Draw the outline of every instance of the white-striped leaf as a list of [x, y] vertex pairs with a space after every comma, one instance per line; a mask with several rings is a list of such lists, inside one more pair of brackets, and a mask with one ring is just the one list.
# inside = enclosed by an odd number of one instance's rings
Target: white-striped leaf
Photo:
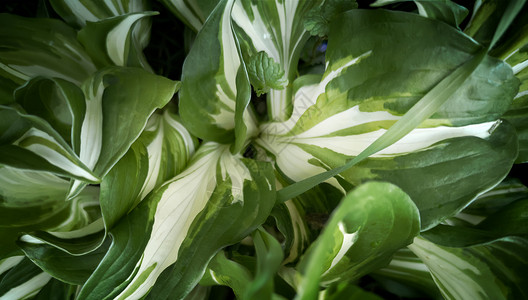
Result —
[[152, 115], [145, 129], [138, 140], [147, 147], [149, 162], [149, 169], [147, 179], [143, 185], [140, 198], [143, 198], [152, 190], [181, 172], [187, 165], [189, 158], [193, 155], [198, 144], [198, 142], [187, 130], [181, 123], [180, 119], [177, 115], [167, 110], [160, 114], [156, 114]]
[[[301, 50], [309, 36], [304, 26], [304, 19], [307, 13], [319, 1], [307, 1], [303, 0], [287, 1], [272, 0], [266, 1], [236, 0], [233, 7], [232, 16], [235, 30], [239, 38], [245, 60], [248, 65], [258, 53], [263, 52], [277, 64], [284, 73], [284, 79], [292, 81], [296, 75], [298, 61]], [[271, 89], [268, 95], [268, 112], [271, 120], [284, 121], [292, 114], [292, 94], [291, 85], [281, 88], [270, 85], [266, 87]], [[259, 64], [257, 68], [263, 69], [264, 73], [274, 65], [266, 64]]]
[[1, 267], [14, 262], [19, 261], [16, 265], [10, 266], [2, 275], [0, 272], [0, 300], [23, 299], [30, 298], [38, 293], [40, 289], [50, 281], [52, 276], [44, 272], [38, 267], [32, 263], [28, 258], [19, 260], [19, 256], [15, 258], [10, 258], [8, 262], [4, 261], [0, 266]]
[[61, 136], [70, 146], [74, 151], [78, 151], [80, 136], [80, 129], [85, 113], [85, 100], [82, 90], [71, 82], [58, 78], [53, 78], [35, 77], [19, 88], [14, 93], [14, 99], [24, 110], [28, 114], [40, 117], [47, 121]]
[[[95, 39], [82, 41], [84, 33], [79, 33], [79, 38], [96, 62], [101, 62], [108, 54], [114, 64], [122, 66], [137, 66], [152, 71], [142, 51], [148, 44], [150, 39], [151, 21], [142, 13], [148, 10], [149, 6], [146, 0], [107, 0], [103, 1], [95, 0], [50, 0], [54, 10], [68, 23], [76, 27], [91, 27], [83, 31], [95, 33]], [[109, 52], [103, 51], [107, 48]], [[150, 12], [145, 15], [152, 15]]]
[[28, 114], [18, 109], [6, 106], [0, 106], [0, 114], [5, 118], [2, 118], [2, 142], [0, 148], [0, 163], [17, 168], [32, 170], [48, 171], [60, 175], [75, 178], [84, 181], [95, 183], [99, 182], [99, 179], [74, 151], [71, 147], [55, 129], [45, 120], [40, 117]]
[[220, 248], [238, 241], [244, 237], [257, 226], [263, 223], [270, 211], [274, 201], [274, 184], [270, 165], [241, 159], [240, 155], [234, 156], [230, 154], [229, 146], [212, 143], [208, 143], [201, 146], [185, 170], [152, 194], [146, 201], [158, 203], [148, 243], [126, 289], [119, 294], [116, 299], [132, 299], [141, 298], [149, 292], [160, 275], [152, 292], [155, 299], [168, 297], [181, 298], [191, 290], [201, 277], [209, 261]]
[[59, 224], [53, 227], [43, 228], [36, 228], [32, 230], [26, 230], [24, 235], [20, 237], [19, 246], [22, 248], [41, 245], [45, 246], [50, 245], [64, 252], [74, 255], [81, 255], [92, 251], [100, 246], [105, 238], [104, 229], [99, 200], [99, 187], [89, 186], [71, 200], [66, 201], [62, 198], [63, 205], [68, 208], [67, 217]]
[[143, 133], [127, 152], [105, 177], [101, 184], [101, 203], [106, 229], [110, 230], [118, 221], [122, 217], [130, 211], [154, 189], [181, 172], [186, 166], [189, 159], [194, 152], [197, 142], [182, 125], [179, 121], [177, 116], [167, 110], [161, 114], [156, 113], [151, 116]]
[[183, 122], [192, 134], [207, 141], [213, 141], [221, 143], [228, 143], [237, 140], [235, 150], [239, 151], [249, 138], [253, 136], [256, 132], [255, 118], [251, 107], [248, 108], [250, 96], [249, 84], [244, 65], [240, 58], [239, 48], [237, 39], [232, 30], [231, 12], [234, 0], [226, 0], [220, 2], [208, 19], [203, 28], [197, 36], [192, 48], [184, 63], [182, 78], [182, 87], [180, 93], [180, 113]]
[[445, 299], [522, 299], [528, 296], [526, 289], [527, 280], [525, 275], [528, 262], [528, 240], [521, 238], [510, 238], [487, 245], [464, 248], [452, 248], [440, 246], [418, 237], [407, 247], [416, 254], [426, 265]]
[[[158, 14], [155, 12], [137, 12], [118, 16], [94, 22], [88, 22], [86, 26], [78, 32], [78, 38], [98, 66], [107, 66], [112, 65], [134, 67], [141, 67], [148, 71], [152, 71], [142, 52], [146, 45], [140, 45], [135, 29], [139, 27], [146, 18]], [[148, 42], [148, 35], [146, 39]]]
[[[441, 80], [479, 51], [480, 46], [452, 27], [437, 21], [406, 13], [397, 12], [353, 10], [342, 15], [333, 23], [328, 45], [326, 71], [322, 78], [312, 75], [299, 78], [295, 83], [294, 111], [289, 120], [263, 125], [261, 137], [256, 142], [275, 156], [278, 168], [294, 182], [343, 165], [349, 159], [358, 155], [380, 137], [421, 98]], [[408, 192], [421, 210], [422, 226], [427, 227], [449, 214], [453, 214], [479, 193], [493, 186], [505, 176], [515, 155], [515, 139], [511, 127], [506, 124], [497, 127], [497, 120], [507, 109], [517, 89], [518, 82], [507, 64], [487, 56], [471, 75], [458, 83], [460, 87], [435, 114], [400, 140], [358, 165], [342, 173], [340, 177], [353, 184], [376, 178], [393, 182]], [[448, 185], [485, 171], [494, 170], [488, 176], [472, 181], [454, 194]], [[450, 167], [457, 160], [472, 164], [479, 170], [459, 172]], [[327, 181], [339, 189], [346, 189], [334, 178]], [[444, 193], [437, 194], [440, 188], [447, 188], [449, 196]], [[447, 173], [453, 181], [444, 180]]]
[[[180, 84], [163, 77], [151, 74], [143, 70], [136, 68], [108, 67], [96, 73], [83, 85], [86, 101], [86, 114], [82, 124], [79, 155], [80, 159], [97, 174], [102, 177], [107, 174], [112, 167], [128, 150], [131, 145], [139, 136], [145, 127], [149, 117], [156, 109], [164, 107], [172, 98]], [[82, 183], [76, 181], [72, 187], [72, 196], [82, 188]]]
[[72, 82], [79, 86], [97, 69], [90, 58], [76, 38], [76, 32], [61, 21], [54, 19], [30, 19], [4, 13], [0, 17], [0, 46], [3, 50], [0, 59], [0, 75], [10, 79], [20, 84], [36, 76], [53, 77], [61, 78]]

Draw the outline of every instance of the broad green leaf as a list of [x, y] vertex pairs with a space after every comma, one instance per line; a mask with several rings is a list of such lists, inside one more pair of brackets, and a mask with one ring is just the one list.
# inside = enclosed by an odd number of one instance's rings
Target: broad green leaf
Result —
[[[265, 52], [284, 72], [285, 79], [292, 82], [295, 77], [300, 53], [309, 35], [304, 26], [304, 18], [310, 9], [319, 3], [319, 1], [282, 1], [276, 0], [264, 1], [236, 0], [233, 6], [232, 16], [234, 28], [240, 42], [243, 56], [247, 64], [260, 52]], [[292, 87], [289, 85], [284, 88], [277, 88], [273, 86], [268, 95], [268, 113], [270, 120], [284, 121], [292, 114]]]
[[[180, 84], [160, 76], [154, 75], [137, 68], [108, 67], [99, 71], [83, 85], [86, 101], [86, 114], [82, 124], [79, 156], [82, 161], [97, 174], [104, 177], [116, 162], [127, 152], [131, 145], [139, 136], [146, 125], [149, 117], [158, 108], [164, 107], [171, 99]], [[81, 184], [77, 181], [72, 188], [73, 195], [80, 190]]]
[[[180, 115], [185, 126], [192, 134], [207, 141], [213, 141], [221, 143], [228, 143], [233, 141], [235, 137], [234, 128], [243, 125], [246, 132], [245, 136], [236, 136], [238, 148], [256, 133], [255, 118], [250, 107], [246, 110], [249, 97], [248, 83], [239, 69], [244, 67], [239, 56], [237, 40], [232, 31], [231, 12], [234, 0], [227, 0], [219, 3], [196, 38], [192, 48], [185, 61], [182, 72], [182, 87], [180, 93]], [[237, 115], [242, 114], [242, 118], [236, 116], [235, 111], [239, 111]], [[234, 122], [240, 119], [244, 122]]]
[[417, 236], [412, 244], [408, 246], [423, 261], [430, 271], [436, 283], [445, 299], [521, 299], [527, 297], [526, 284], [526, 266], [528, 262], [527, 252], [528, 248], [528, 240], [520, 238], [510, 238], [487, 245], [464, 248], [452, 248], [440, 246]]
[[274, 288], [273, 279], [281, 264], [284, 257], [280, 244], [272, 235], [268, 233], [262, 228], [258, 228], [252, 235], [253, 241], [255, 246], [257, 262], [255, 278], [248, 285], [243, 298], [246, 299], [271, 299], [273, 294]]
[[0, 147], [0, 163], [17, 168], [31, 170], [48, 171], [60, 175], [94, 183], [99, 182], [99, 178], [82, 161], [58, 132], [45, 120], [38, 116], [28, 114], [21, 109], [0, 105], [0, 115], [2, 115], [0, 126], [3, 132]]
[[0, 14], [0, 46], [3, 50], [0, 59], [0, 75], [8, 78], [20, 84], [36, 76], [52, 77], [61, 78], [72, 82], [79, 86], [86, 79], [95, 72], [96, 68], [90, 58], [76, 38], [76, 32], [61, 21], [53, 19], [26, 18], [7, 14]]
[[262, 51], [251, 57], [247, 66], [249, 78], [258, 96], [269, 92], [271, 88], [279, 90], [284, 88], [287, 82], [284, 77], [284, 71], [279, 64], [269, 57], [267, 53]]
[[[405, 293], [409, 293], [409, 298], [412, 294], [412, 289], [419, 291], [433, 299], [443, 299], [431, 275], [427, 266], [411, 251], [407, 248], [402, 248], [395, 253], [390, 263], [386, 267], [376, 270], [370, 275], [380, 282], [390, 291], [394, 293], [398, 290]], [[395, 286], [395, 282], [400, 284]]]
[[211, 13], [219, 2], [222, 2], [219, 0], [161, 0], [162, 3], [181, 20], [194, 31], [197, 32], [201, 29], [205, 22], [207, 18]]
[[[353, 10], [340, 15], [333, 24], [327, 51], [327, 70], [321, 79], [312, 75], [299, 78], [294, 84], [295, 92], [294, 112], [288, 121], [264, 124], [258, 144], [275, 156], [278, 168], [293, 181], [304, 181], [279, 191], [279, 199], [286, 200], [324, 180], [342, 190], [346, 189], [333, 176], [341, 172], [340, 177], [355, 185], [370, 179], [388, 180], [402, 187], [420, 207], [423, 227], [427, 228], [459, 210], [478, 194], [492, 187], [503, 178], [508, 171], [516, 151], [515, 140], [511, 127], [506, 124], [497, 127], [497, 119], [505, 112], [517, 90], [518, 83], [509, 66], [499, 60], [483, 55], [482, 48], [472, 40], [449, 25], [413, 14], [398, 12]], [[477, 181], [470, 180], [455, 193], [437, 193], [440, 188], [451, 190], [448, 184], [478, 173], [489, 174]], [[457, 160], [476, 166], [463, 172], [448, 166]], [[434, 186], [424, 198], [424, 187]], [[409, 56], [410, 48], [418, 54]], [[485, 173], [488, 167], [495, 172]], [[445, 181], [447, 175], [454, 181]], [[354, 28], [352, 35], [348, 28]]]
[[528, 216], [526, 212], [528, 211], [528, 188], [515, 182], [507, 181], [487, 193], [480, 196], [466, 209], [453, 218], [446, 220], [446, 224], [442, 224], [422, 233], [422, 237], [439, 245], [451, 247], [465, 247], [477, 245], [486, 244], [511, 236], [528, 237]]
[[112, 243], [108, 251], [95, 270], [85, 283], [79, 293], [78, 299], [90, 299], [97, 300], [111, 298], [115, 297], [125, 288], [129, 281], [129, 277], [133, 272], [137, 263], [141, 258], [145, 247], [148, 241], [145, 237], [149, 235], [152, 229], [157, 202], [151, 201], [143, 201], [127, 215], [120, 220], [109, 232], [112, 239]]
[[[27, 258], [20, 260], [16, 257], [16, 261], [11, 260], [17, 264], [11, 267], [7, 270], [2, 270], [5, 272], [0, 272], [0, 299], [4, 300], [15, 299], [23, 299], [31, 297], [38, 293], [40, 289], [48, 283], [52, 277], [48, 274], [44, 272]], [[1, 264], [4, 265], [5, 261]]]
[[[442, 21], [454, 27], [458, 27], [463, 20], [465, 19], [469, 12], [467, 8], [454, 2], [450, 0], [428, 0], [422, 1], [416, 0], [414, 1], [418, 9], [420, 15], [425, 17]], [[370, 5], [375, 7], [401, 2], [408, 2], [414, 0], [378, 0], [374, 3]]]
[[141, 190], [147, 178], [149, 169], [149, 159], [146, 147], [141, 143], [135, 142], [128, 151], [117, 163], [104, 178], [101, 184], [101, 197], [100, 202], [105, 228], [109, 230], [124, 216], [130, 211], [139, 203]]
[[486, 217], [499, 211], [508, 205], [516, 201], [526, 199], [528, 195], [528, 188], [517, 179], [508, 177], [490, 191], [489, 191], [481, 195], [459, 214], [453, 218], [449, 219], [450, 224], [457, 224], [456, 219], [466, 222], [463, 224], [470, 224], [475, 225], [482, 221]]
[[145, 17], [149, 17], [158, 14], [155, 12], [142, 12], [140, 13], [132, 13], [118, 16], [94, 22], [87, 22], [87, 25], [79, 31], [78, 38], [85, 48], [88, 53], [94, 58], [94, 62], [100, 66], [110, 66], [112, 65], [134, 67], [141, 67], [148, 71], [152, 71], [145, 58], [142, 51], [145, 46], [140, 47], [136, 38], [134, 30], [139, 22], [143, 21]]
[[200, 282], [201, 285], [223, 285], [228, 286], [231, 288], [238, 299], [243, 299], [247, 289], [251, 282], [252, 274], [242, 265], [226, 258], [224, 251], [219, 251], [208, 264], [208, 268], [205, 273], [204, 276]]
[[158, 202], [153, 227], [141, 260], [136, 267], [132, 280], [125, 290], [116, 299], [131, 297], [142, 297], [152, 288], [150, 296], [156, 299], [163, 299], [169, 297], [182, 298], [198, 283], [209, 261], [219, 249], [242, 239], [264, 221], [270, 212], [274, 202], [274, 184], [270, 164], [243, 159], [239, 155], [233, 156], [229, 151], [229, 146], [212, 143], [208, 143], [201, 146], [184, 171], [155, 191], [145, 201]]
[[412, 242], [413, 238], [419, 233], [420, 221], [417, 208], [408, 196], [396, 186], [388, 183], [371, 182], [360, 186], [347, 195], [333, 213], [321, 235], [311, 246], [305, 254], [298, 266], [301, 276], [296, 299], [316, 299], [320, 284], [325, 285], [341, 281], [348, 281], [356, 279], [388, 263], [396, 250]]

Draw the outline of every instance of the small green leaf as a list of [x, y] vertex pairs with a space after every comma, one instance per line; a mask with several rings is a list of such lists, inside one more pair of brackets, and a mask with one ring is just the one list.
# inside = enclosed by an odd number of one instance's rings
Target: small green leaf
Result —
[[237, 297], [242, 300], [251, 282], [252, 275], [245, 267], [234, 261], [227, 259], [224, 251], [219, 251], [209, 263], [208, 268], [205, 273], [204, 276], [200, 282], [201, 285], [222, 285], [229, 286]]
[[269, 92], [270, 88], [278, 90], [283, 89], [285, 85], [287, 85], [288, 81], [285, 77], [284, 69], [265, 52], [262, 51], [251, 57], [247, 66], [249, 78], [258, 96]]

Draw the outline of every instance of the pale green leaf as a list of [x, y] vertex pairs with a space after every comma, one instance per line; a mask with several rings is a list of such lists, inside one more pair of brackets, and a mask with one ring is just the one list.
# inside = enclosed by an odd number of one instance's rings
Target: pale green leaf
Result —
[[204, 276], [200, 282], [201, 285], [222, 285], [229, 286], [233, 291], [237, 298], [243, 299], [247, 289], [251, 282], [252, 275], [245, 267], [234, 261], [227, 259], [224, 251], [219, 251], [208, 264], [208, 268], [205, 273]]
[[419, 233], [420, 221], [417, 208], [408, 196], [396, 186], [388, 183], [372, 182], [360, 186], [347, 195], [333, 213], [319, 238], [314, 242], [305, 254], [298, 266], [301, 273], [300, 282], [296, 299], [316, 299], [320, 285], [329, 285], [336, 282], [353, 280], [389, 263], [392, 254], [400, 248], [411, 243], [413, 238]]

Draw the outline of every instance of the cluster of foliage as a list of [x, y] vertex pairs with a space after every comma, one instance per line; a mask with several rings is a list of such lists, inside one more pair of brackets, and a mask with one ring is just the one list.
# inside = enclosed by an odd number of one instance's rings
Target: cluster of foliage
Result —
[[[514, 166], [528, 161], [528, 8], [525, 0], [480, 0], [465, 6], [450, 0], [379, 0], [366, 3], [349, 0], [159, 0], [163, 4], [140, 0], [42, 0], [38, 18], [0, 13], [0, 299], [335, 299], [427, 298], [437, 299], [528, 299], [528, 189], [519, 179], [508, 175]], [[182, 67], [148, 56], [152, 22], [158, 17], [180, 19], [165, 35], [182, 36], [183, 43], [158, 49], [185, 55]], [[158, 70], [182, 70], [176, 82]]]

